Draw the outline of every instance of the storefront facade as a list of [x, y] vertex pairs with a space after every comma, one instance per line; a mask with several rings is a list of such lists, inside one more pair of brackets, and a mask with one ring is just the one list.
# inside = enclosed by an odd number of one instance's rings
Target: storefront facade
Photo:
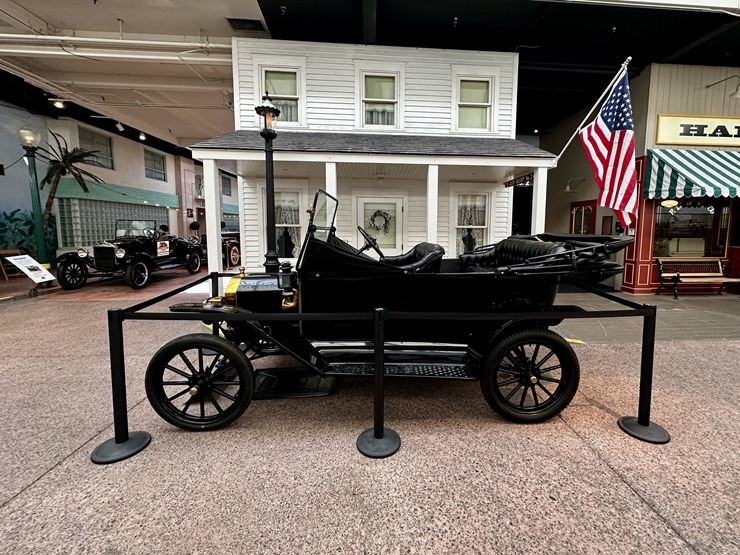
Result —
[[[655, 117], [657, 124], [651, 146], [637, 161], [640, 192], [639, 217], [634, 231], [635, 243], [626, 253], [622, 291], [643, 294], [656, 293], [660, 283], [656, 259], [720, 259], [727, 277], [740, 277], [740, 205], [737, 198], [740, 187], [740, 117], [720, 115], [709, 116], [659, 114]], [[682, 285], [686, 292], [712, 292], [719, 290], [719, 283]], [[740, 109], [740, 100], [730, 95], [726, 106], [737, 114]]]

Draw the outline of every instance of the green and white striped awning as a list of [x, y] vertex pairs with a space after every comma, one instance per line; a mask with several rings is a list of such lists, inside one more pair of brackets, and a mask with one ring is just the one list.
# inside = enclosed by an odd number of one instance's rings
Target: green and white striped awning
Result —
[[740, 191], [740, 152], [724, 150], [688, 150], [666, 149], [648, 149], [647, 163], [645, 176], [644, 197], [648, 199], [657, 199], [695, 197], [736, 197]]

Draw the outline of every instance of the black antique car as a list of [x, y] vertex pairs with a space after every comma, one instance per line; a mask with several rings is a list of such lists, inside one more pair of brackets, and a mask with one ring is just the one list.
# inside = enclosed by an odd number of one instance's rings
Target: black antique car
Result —
[[152, 271], [166, 269], [184, 267], [191, 274], [197, 273], [202, 266], [203, 251], [198, 240], [193, 241], [160, 233], [154, 220], [117, 220], [116, 225], [116, 238], [94, 245], [92, 254], [82, 247], [77, 252], [65, 253], [57, 258], [57, 280], [63, 289], [76, 289], [83, 286], [89, 278], [125, 277], [126, 283], [135, 290], [145, 286]]
[[[211, 430], [231, 423], [245, 411], [255, 390], [255, 370], [250, 362], [259, 357], [289, 355], [320, 376], [372, 375], [374, 368], [374, 320], [367, 317], [385, 309], [389, 318], [383, 323], [384, 369], [387, 376], [479, 380], [484, 398], [497, 413], [510, 420], [527, 423], [542, 422], [560, 413], [571, 401], [578, 387], [580, 371], [577, 356], [567, 341], [549, 328], [560, 323], [554, 303], [561, 279], [566, 276], [597, 283], [624, 270], [609, 257], [633, 242], [632, 237], [535, 235], [512, 237], [455, 258], [445, 258], [442, 246], [424, 241], [400, 256], [384, 256], [374, 238], [360, 227], [366, 244], [358, 250], [335, 235], [337, 200], [318, 190], [310, 214], [310, 222], [295, 270], [284, 264], [278, 274], [241, 274], [231, 279], [223, 295], [202, 302], [172, 305], [171, 310], [229, 317], [214, 323], [214, 333], [193, 334], [177, 338], [163, 346], [150, 361], [145, 380], [147, 396], [156, 412], [173, 425], [192, 430]], [[486, 314], [534, 313], [534, 319], [491, 320]], [[300, 321], [276, 317], [276, 313], [302, 315]], [[363, 253], [372, 247], [378, 259]], [[254, 314], [263, 315], [259, 322], [249, 316]]]
[[[225, 267], [235, 267], [239, 265], [241, 259], [240, 248], [240, 233], [237, 231], [221, 231], [222, 257]], [[202, 234], [200, 237], [201, 244], [204, 252], [204, 256], [207, 255], [207, 234]]]

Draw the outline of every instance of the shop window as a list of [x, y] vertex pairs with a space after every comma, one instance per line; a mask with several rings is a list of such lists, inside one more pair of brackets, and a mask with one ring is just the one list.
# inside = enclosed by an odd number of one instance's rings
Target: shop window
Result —
[[363, 102], [364, 126], [396, 126], [396, 118], [395, 118], [398, 94], [396, 77], [393, 75], [363, 74]]
[[265, 69], [263, 77], [263, 90], [267, 92], [272, 100], [273, 105], [280, 110], [279, 122], [299, 122], [299, 114], [298, 75], [296, 71], [288, 70], [279, 70]]
[[591, 234], [595, 233], [596, 212], [596, 200], [573, 203], [571, 203], [570, 233], [575, 234]]
[[114, 170], [112, 146], [110, 137], [87, 128], [79, 127], [78, 133], [81, 150], [96, 151], [95, 155], [98, 166]]
[[702, 197], [661, 201], [656, 202], [656, 217], [653, 256], [658, 257], [725, 257], [726, 251], [730, 210], [730, 199]]
[[161, 181], [166, 181], [166, 163], [165, 156], [148, 150], [144, 150], [145, 172], [145, 177]]
[[477, 247], [485, 245], [488, 237], [487, 204], [487, 196], [478, 194], [459, 194], [457, 197], [457, 209], [455, 231], [456, 229], [456, 253], [462, 253], [471, 252]]

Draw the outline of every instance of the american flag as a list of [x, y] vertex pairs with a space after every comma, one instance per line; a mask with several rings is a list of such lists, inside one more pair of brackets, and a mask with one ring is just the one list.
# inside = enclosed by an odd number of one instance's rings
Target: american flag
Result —
[[634, 153], [635, 149], [634, 129], [627, 69], [623, 68], [608, 97], [595, 120], [580, 131], [579, 136], [584, 148], [589, 162], [594, 172], [596, 181], [601, 191], [599, 197], [599, 205], [614, 209], [620, 222], [625, 228], [633, 222], [633, 215], [637, 215], [637, 191]]

